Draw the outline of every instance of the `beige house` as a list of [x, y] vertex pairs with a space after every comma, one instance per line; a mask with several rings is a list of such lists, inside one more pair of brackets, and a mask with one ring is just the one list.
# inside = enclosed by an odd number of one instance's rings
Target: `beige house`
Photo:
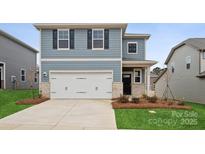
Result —
[[[173, 47], [166, 60], [165, 63], [167, 65], [167, 69], [164, 70], [159, 77], [155, 82], [155, 88], [156, 94], [158, 97], [162, 97], [166, 88], [167, 82], [173, 94], [175, 99], [183, 100], [201, 103], [205, 104], [205, 38], [190, 38]], [[171, 99], [171, 94], [169, 91], [168, 95]]]

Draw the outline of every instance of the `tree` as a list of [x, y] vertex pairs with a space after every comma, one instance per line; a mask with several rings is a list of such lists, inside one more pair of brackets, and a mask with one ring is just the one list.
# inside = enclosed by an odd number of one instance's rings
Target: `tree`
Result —
[[160, 67], [156, 67], [152, 70], [152, 74], [153, 73], [157, 75], [159, 75], [162, 69]]
[[35, 96], [34, 85], [36, 78], [38, 74], [37, 69], [36, 71], [36, 67], [32, 68], [31, 67], [28, 71], [27, 75], [27, 79], [29, 83], [30, 88], [32, 93], [32, 97], [34, 100]]

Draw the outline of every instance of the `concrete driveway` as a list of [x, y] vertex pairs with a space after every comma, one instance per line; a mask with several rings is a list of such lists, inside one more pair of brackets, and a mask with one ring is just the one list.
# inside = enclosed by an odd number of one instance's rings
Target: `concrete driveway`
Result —
[[38, 129], [39, 130], [52, 130], [50, 129], [61, 130], [63, 129], [68, 130], [76, 130], [88, 129], [95, 130], [116, 129], [114, 111], [111, 106], [111, 102], [108, 100], [50, 100], [38, 105], [37, 105], [16, 113], [7, 117], [0, 119], [0, 129], [7, 129], [34, 130]]

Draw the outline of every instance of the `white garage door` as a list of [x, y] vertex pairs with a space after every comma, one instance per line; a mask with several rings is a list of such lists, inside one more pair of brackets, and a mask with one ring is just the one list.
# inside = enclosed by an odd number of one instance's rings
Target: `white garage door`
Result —
[[51, 73], [50, 74], [51, 94], [51, 98], [72, 98], [76, 99], [87, 98], [95, 98], [108, 99], [112, 98], [112, 80], [113, 82], [112, 72], [53, 72]]

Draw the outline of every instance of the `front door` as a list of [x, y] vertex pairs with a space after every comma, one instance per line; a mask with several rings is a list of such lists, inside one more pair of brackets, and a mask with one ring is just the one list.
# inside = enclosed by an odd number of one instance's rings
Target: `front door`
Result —
[[131, 95], [131, 74], [123, 74], [123, 94], [126, 95]]

